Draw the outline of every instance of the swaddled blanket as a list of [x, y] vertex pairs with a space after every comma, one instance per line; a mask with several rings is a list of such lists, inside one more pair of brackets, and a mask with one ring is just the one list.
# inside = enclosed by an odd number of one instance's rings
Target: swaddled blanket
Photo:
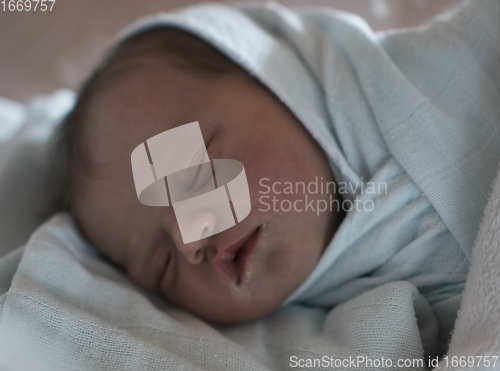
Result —
[[2, 270], [20, 262], [8, 293], [2, 296], [2, 307], [0, 329], [0, 365], [2, 370], [162, 370], [166, 369], [177, 370], [277, 370], [286, 369], [303, 359], [312, 358], [356, 359], [360, 355], [371, 359], [418, 360], [423, 358], [423, 341], [432, 340], [433, 316], [429, 306], [412, 284], [401, 282], [390, 284], [369, 292], [329, 312], [324, 310], [291, 305], [265, 318], [246, 324], [227, 326], [210, 326], [192, 315], [170, 306], [164, 301], [141, 290], [131, 284], [124, 274], [104, 261], [98, 252], [82, 240], [69, 217], [63, 214], [54, 217], [33, 235], [24, 251], [17, 250], [3, 260]]
[[[311, 8], [292, 11], [275, 3], [238, 5], [236, 9], [213, 5], [199, 7], [175, 15], [163, 14], [141, 20], [123, 33], [119, 39], [147, 29], [163, 26], [179, 27], [197, 35], [213, 45], [253, 74], [281, 99], [301, 121], [327, 154], [337, 181], [349, 183], [350, 199], [358, 197], [360, 202], [372, 201], [373, 210], [351, 210], [312, 275], [287, 301], [330, 308], [385, 283], [404, 280], [415, 285], [431, 305], [436, 316], [439, 348], [445, 350], [461, 299], [473, 243], [500, 158], [500, 110], [494, 102], [500, 95], [500, 77], [497, 72], [499, 45], [494, 35], [500, 34], [500, 9], [498, 1], [486, 0], [471, 2], [421, 28], [374, 34], [364, 21], [355, 16], [325, 8]], [[369, 182], [387, 187], [387, 192], [362, 192], [358, 184]]]
[[[2, 285], [11, 289], [2, 296], [1, 338], [5, 365], [37, 360], [37, 369], [165, 369], [286, 369], [301, 365], [305, 359], [347, 360], [358, 359], [360, 363], [340, 363], [345, 368], [391, 369], [400, 361], [418, 359], [444, 348], [459, 306], [475, 235], [500, 159], [500, 113], [495, 102], [500, 97], [499, 52], [498, 38], [500, 9], [498, 0], [475, 1], [426, 27], [376, 35], [357, 17], [329, 9], [311, 8], [292, 11], [274, 3], [233, 6], [205, 5], [140, 21], [120, 37], [161, 25], [182, 28], [203, 38], [255, 75], [290, 108], [326, 152], [337, 180], [357, 184], [368, 181], [387, 183], [387, 194], [354, 193], [346, 197], [374, 201], [375, 210], [349, 213], [315, 270], [280, 310], [256, 322], [234, 326], [210, 326], [136, 288], [79, 236], [68, 216], [58, 215], [35, 233], [26, 247], [3, 260], [3, 266], [16, 274], [6, 274]], [[375, 360], [390, 359], [392, 366], [368, 364], [357, 356]], [[410, 362], [397, 369], [425, 369], [424, 364]], [[338, 364], [322, 364], [326, 369]]]

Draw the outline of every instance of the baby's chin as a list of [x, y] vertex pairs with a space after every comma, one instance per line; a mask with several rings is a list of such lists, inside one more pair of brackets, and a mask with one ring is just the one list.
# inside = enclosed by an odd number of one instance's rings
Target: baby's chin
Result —
[[273, 305], [275, 306], [261, 308], [253, 306], [249, 306], [246, 308], [242, 308], [238, 310], [234, 310], [232, 307], [225, 310], [222, 308], [204, 308], [199, 311], [192, 310], [193, 313], [207, 321], [222, 324], [234, 324], [256, 320], [265, 316], [270, 313], [280, 305]]
[[199, 297], [193, 298], [182, 303], [176, 303], [181, 307], [194, 314], [208, 321], [223, 324], [231, 324], [251, 321], [263, 317], [279, 307], [282, 303], [284, 299], [279, 299], [280, 295], [273, 295], [270, 293], [258, 292], [247, 290], [235, 289], [225, 295], [215, 295], [205, 300]]

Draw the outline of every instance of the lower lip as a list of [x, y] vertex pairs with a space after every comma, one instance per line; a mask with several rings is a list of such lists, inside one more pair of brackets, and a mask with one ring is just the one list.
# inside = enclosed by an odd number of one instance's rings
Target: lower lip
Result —
[[240, 285], [245, 283], [245, 277], [250, 261], [250, 259], [254, 253], [256, 251], [260, 235], [261, 228], [259, 226], [253, 234], [239, 250], [237, 254], [235, 262], [238, 273], [238, 277], [237, 284]]

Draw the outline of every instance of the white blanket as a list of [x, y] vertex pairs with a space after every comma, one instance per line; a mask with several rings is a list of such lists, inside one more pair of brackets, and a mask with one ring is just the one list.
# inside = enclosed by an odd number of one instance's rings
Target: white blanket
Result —
[[[448, 354], [448, 359], [439, 365], [439, 370], [472, 369], [485, 370], [500, 369], [500, 362], [493, 366], [493, 361], [500, 359], [500, 176], [498, 176], [490, 199], [485, 211], [482, 224], [472, 255], [472, 264], [467, 280], [462, 302]], [[490, 357], [490, 364], [481, 363], [481, 367], [468, 367], [466, 362], [457, 366], [467, 366], [465, 367], [457, 367], [450, 362], [454, 359], [464, 360], [469, 356], [479, 356]]]
[[[118, 37], [116, 42], [138, 32], [157, 27], [176, 27], [200, 37], [246, 69], [272, 91], [297, 117], [326, 153], [338, 181], [366, 182], [376, 176], [393, 157], [428, 199], [469, 258], [500, 158], [500, 129], [499, 120], [500, 78], [497, 72], [500, 50], [496, 36], [500, 31], [500, 5], [498, 0], [464, 1], [463, 5], [419, 28], [374, 33], [363, 19], [351, 14], [324, 7], [287, 8], [275, 2], [235, 4], [231, 7], [220, 4], [202, 5], [142, 18], [124, 30]], [[360, 196], [360, 188], [349, 196]], [[388, 170], [397, 172], [392, 164]]]
[[[104, 260], [100, 253], [82, 239], [67, 214], [55, 216], [34, 234], [25, 248], [17, 249], [0, 261], [0, 349], [0, 367], [1, 371], [34, 370], [46, 371], [71, 370], [273, 370], [291, 369], [308, 359], [317, 359], [323, 362], [341, 362], [334, 360], [347, 359], [344, 369], [374, 369], [365, 363], [390, 359], [394, 367], [400, 362], [412, 362], [395, 367], [401, 370], [425, 370], [419, 360], [424, 358], [424, 346], [432, 346], [435, 337], [430, 309], [412, 284], [404, 282], [391, 283], [372, 290], [330, 311], [290, 305], [260, 320], [239, 325], [225, 326], [210, 325], [183, 311], [170, 306], [164, 301], [135, 287], [122, 272]], [[440, 367], [452, 370], [452, 361], [468, 356], [494, 356], [500, 354], [500, 269], [500, 179], [497, 179], [476, 246], [473, 251], [473, 261], [461, 311], [447, 361], [441, 361]], [[495, 358], [490, 357], [490, 366], [469, 369], [493, 369]], [[322, 363], [329, 366], [336, 363]]]
[[[288, 9], [276, 3], [244, 3], [231, 7], [211, 4], [145, 18], [130, 26], [117, 40], [154, 27], [179, 27], [205, 40], [247, 70], [271, 90], [299, 119], [325, 152], [338, 182], [348, 182], [357, 189], [346, 197], [375, 204], [373, 212], [363, 209], [350, 211], [312, 273], [286, 302], [326, 308], [331, 308], [386, 283], [403, 280], [415, 286], [431, 306], [436, 319], [438, 350], [445, 351], [461, 300], [474, 241], [500, 159], [500, 108], [495, 102], [500, 98], [500, 78], [497, 67], [500, 62], [500, 45], [494, 35], [500, 34], [500, 2], [496, 0], [476, 0], [468, 3], [420, 28], [374, 33], [363, 20], [353, 15], [326, 8]], [[387, 193], [360, 192], [359, 183], [387, 184]]]
[[74, 103], [74, 92], [69, 90], [60, 90], [51, 95], [37, 97], [24, 104], [5, 99], [0, 97], [0, 257], [4, 255], [15, 248], [26, 243], [30, 235], [44, 220], [44, 210], [47, 205], [48, 183], [46, 177], [49, 167], [50, 155], [48, 142], [54, 130], [61, 118]]
[[265, 318], [249, 323], [230, 326], [211, 326], [183, 311], [170, 306], [160, 299], [142, 291], [129, 282], [124, 274], [104, 260], [100, 254], [80, 237], [69, 216], [62, 214], [54, 217], [35, 233], [24, 250], [17, 250], [2, 260], [0, 271], [4, 272], [3, 289], [7, 288], [12, 277], [10, 288], [1, 298], [0, 349], [2, 370], [28, 370], [31, 361], [39, 371], [44, 364], [47, 370], [109, 370], [166, 369], [241, 370], [288, 369], [294, 359], [333, 357], [337, 358], [365, 356], [375, 359], [419, 359], [423, 357], [423, 346], [414, 347], [421, 342], [421, 330], [425, 340], [425, 328], [433, 318], [430, 308], [412, 284], [399, 282], [382, 286], [328, 312], [323, 310], [291, 305]]

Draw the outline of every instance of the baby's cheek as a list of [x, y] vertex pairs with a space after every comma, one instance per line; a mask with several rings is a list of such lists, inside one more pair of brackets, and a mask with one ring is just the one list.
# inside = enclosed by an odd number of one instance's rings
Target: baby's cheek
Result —
[[[150, 249], [151, 251], [145, 248], [139, 247], [139, 248], [131, 249], [135, 252], [127, 254], [127, 260], [124, 265], [129, 277], [134, 283], [143, 288], [152, 291], [158, 291], [160, 287], [160, 283], [164, 273], [167, 256], [167, 252], [166, 249], [158, 248]], [[124, 249], [122, 246], [118, 249]]]

